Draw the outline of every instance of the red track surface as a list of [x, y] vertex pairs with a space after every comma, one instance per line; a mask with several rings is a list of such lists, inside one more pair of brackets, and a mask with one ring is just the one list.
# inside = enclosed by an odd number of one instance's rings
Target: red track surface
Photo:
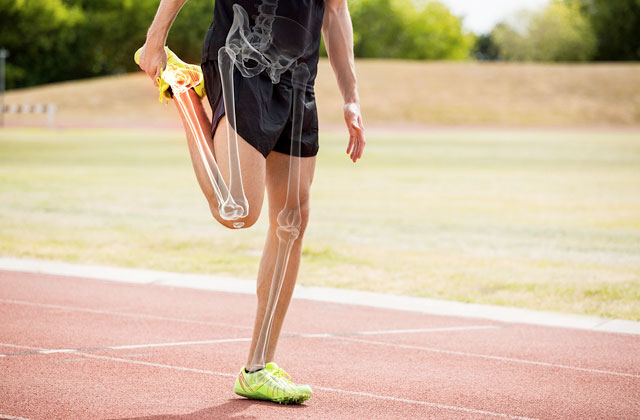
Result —
[[245, 360], [256, 298], [246, 295], [0, 271], [0, 376], [0, 418], [14, 416], [32, 419], [447, 419], [537, 418], [541, 419], [640, 419], [640, 337], [504, 323], [300, 300], [293, 301], [278, 348], [277, 361], [299, 381], [313, 386], [315, 394], [304, 406], [284, 406], [241, 399], [232, 392], [233, 378]]

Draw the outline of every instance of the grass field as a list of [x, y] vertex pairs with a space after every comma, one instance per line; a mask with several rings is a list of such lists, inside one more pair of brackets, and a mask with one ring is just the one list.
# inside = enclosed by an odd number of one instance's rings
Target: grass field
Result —
[[[323, 134], [312, 198], [312, 220], [307, 234], [300, 283], [310, 285], [321, 285], [640, 320], [640, 132], [636, 130], [512, 130], [430, 129], [417, 133], [371, 132], [364, 161], [353, 166], [344, 154], [345, 138], [331, 133]], [[252, 230], [229, 231], [214, 223], [196, 185], [181, 131], [3, 129], [0, 138], [0, 255], [30, 257], [186, 272], [221, 273], [251, 278], [255, 275], [266, 228], [264, 216]]]

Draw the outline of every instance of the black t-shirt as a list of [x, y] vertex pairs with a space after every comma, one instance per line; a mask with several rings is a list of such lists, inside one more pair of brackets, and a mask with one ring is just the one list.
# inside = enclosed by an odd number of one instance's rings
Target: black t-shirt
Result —
[[[308, 31], [309, 45], [302, 56], [296, 62], [301, 63], [306, 63], [310, 73], [309, 85], [313, 86], [317, 71], [317, 65], [319, 57], [319, 49], [321, 37], [321, 30], [326, 0], [216, 0], [214, 10], [214, 19], [205, 37], [202, 55], [202, 62], [218, 59], [218, 50], [225, 45], [226, 39], [234, 18], [233, 5], [238, 4], [244, 8], [249, 18], [250, 28], [254, 28], [255, 20], [260, 14], [259, 8], [262, 4], [263, 10], [274, 9], [269, 7], [277, 4], [275, 15], [293, 20], [303, 27]], [[284, 31], [277, 29], [278, 22], [273, 23], [276, 28], [273, 32], [274, 36], [288, 36], [295, 37], [300, 35], [294, 33], [288, 34]], [[282, 80], [289, 80], [290, 71], [282, 75]]]

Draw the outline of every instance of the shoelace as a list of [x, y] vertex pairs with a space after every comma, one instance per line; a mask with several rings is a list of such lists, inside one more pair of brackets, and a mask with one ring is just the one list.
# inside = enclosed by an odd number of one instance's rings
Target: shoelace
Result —
[[296, 385], [291, 381], [291, 377], [287, 372], [280, 368], [276, 369], [277, 370], [272, 371], [272, 373], [275, 377], [280, 379], [286, 383], [292, 385]]

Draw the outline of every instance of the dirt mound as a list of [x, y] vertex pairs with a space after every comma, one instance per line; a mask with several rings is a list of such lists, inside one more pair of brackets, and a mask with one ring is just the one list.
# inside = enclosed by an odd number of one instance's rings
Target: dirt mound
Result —
[[[418, 62], [414, 61], [360, 60], [356, 63], [365, 122], [370, 126], [397, 124], [543, 125], [548, 126], [603, 125], [640, 126], [640, 64], [551, 64]], [[180, 127], [174, 106], [159, 106], [153, 86], [143, 73], [138, 73], [54, 84], [33, 88], [9, 91], [4, 103], [56, 103], [59, 108], [55, 124], [63, 126], [139, 126]], [[320, 60], [316, 91], [320, 121], [324, 127], [342, 125], [342, 102], [328, 60]], [[47, 119], [42, 115], [7, 115], [7, 125], [44, 124]]]

